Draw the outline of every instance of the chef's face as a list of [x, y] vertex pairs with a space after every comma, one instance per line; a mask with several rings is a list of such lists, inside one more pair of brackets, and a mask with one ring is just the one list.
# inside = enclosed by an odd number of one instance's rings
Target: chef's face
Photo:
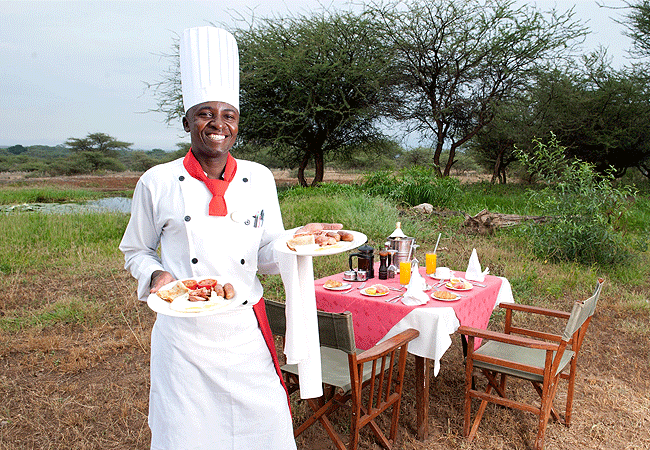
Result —
[[183, 119], [183, 126], [186, 132], [190, 133], [193, 152], [197, 157], [202, 156], [210, 158], [222, 156], [228, 153], [235, 143], [238, 134], [239, 114], [236, 108], [227, 103], [215, 101], [198, 104], [189, 109]]

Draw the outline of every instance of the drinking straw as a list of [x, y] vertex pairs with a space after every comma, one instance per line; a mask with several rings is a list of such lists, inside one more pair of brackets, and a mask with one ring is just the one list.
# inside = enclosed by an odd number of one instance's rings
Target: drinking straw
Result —
[[440, 232], [433, 252], [435, 255], [438, 247], [438, 246], [441, 236], [441, 234]]

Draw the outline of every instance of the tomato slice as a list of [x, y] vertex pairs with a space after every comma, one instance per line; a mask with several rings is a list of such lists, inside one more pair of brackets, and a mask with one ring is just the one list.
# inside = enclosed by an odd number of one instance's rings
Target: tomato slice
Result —
[[208, 278], [209, 279], [204, 279], [199, 281], [198, 284], [198, 288], [204, 287], [210, 289], [211, 289], [217, 284], [217, 280]]
[[190, 280], [185, 280], [181, 282], [188, 288], [188, 289], [193, 290], [197, 289], [198, 285], [197, 281], [192, 279], [188, 279]]

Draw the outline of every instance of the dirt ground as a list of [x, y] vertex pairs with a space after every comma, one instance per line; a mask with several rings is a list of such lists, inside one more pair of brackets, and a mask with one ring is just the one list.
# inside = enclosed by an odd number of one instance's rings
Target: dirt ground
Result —
[[[91, 175], [66, 176], [39, 178], [28, 178], [26, 172], [11, 173], [5, 172], [0, 174], [0, 185], [23, 184], [44, 184], [55, 185], [63, 187], [80, 188], [110, 192], [132, 189], [135, 185], [141, 173], [135, 172], [123, 172], [99, 176]], [[324, 182], [352, 183], [360, 181], [364, 175], [357, 173], [343, 173], [333, 170], [325, 170], [324, 177]], [[291, 175], [291, 171], [274, 169], [273, 173], [277, 186], [292, 186], [298, 184], [298, 179]], [[453, 176], [463, 182], [490, 181], [490, 175], [470, 173], [457, 174]]]
[[[133, 189], [141, 174], [137, 172], [123, 172], [99, 176], [93, 175], [63, 176], [56, 177], [32, 178], [28, 178], [26, 173], [6, 173], [0, 173], [0, 185], [24, 184], [35, 185], [54, 185], [62, 187], [79, 188], [109, 192]], [[331, 170], [326, 170], [324, 176], [324, 182], [330, 182], [349, 183], [358, 181], [363, 175], [341, 173]], [[297, 185], [298, 181], [296, 177], [292, 177], [289, 170], [273, 170], [274, 177], [278, 186], [286, 186]]]
[[[155, 314], [134, 298], [134, 281], [122, 269], [107, 270], [110, 282], [101, 287], [84, 273], [70, 274], [51, 273], [2, 275], [0, 286], [4, 294], [0, 299], [0, 316], [26, 302], [34, 302], [34, 292], [46, 292], [40, 302], [53, 302], [61, 296], [74, 297], [79, 290], [90, 292], [102, 316], [98, 326], [66, 324], [25, 333], [0, 332], [0, 450], [29, 449], [149, 449], [150, 432], [147, 425], [148, 395], [149, 340]], [[570, 429], [551, 421], [546, 436], [546, 450], [602, 449], [613, 450], [650, 449], [650, 342], [640, 330], [647, 329], [646, 314], [636, 318], [610, 306], [612, 301], [605, 295], [590, 328], [581, 353], [574, 406], [573, 422]], [[471, 450], [532, 449], [537, 422], [532, 414], [489, 405], [475, 440], [469, 444], [462, 435], [463, 413], [464, 364], [459, 337], [453, 335], [453, 345], [442, 359], [440, 375], [431, 379], [429, 437], [423, 441], [416, 440], [414, 383], [412, 378], [413, 360], [409, 357], [404, 398], [401, 408], [400, 430], [395, 448], [407, 450], [467, 449]], [[97, 177], [87, 176], [47, 179], [48, 183], [107, 191], [132, 189], [139, 174], [117, 176]], [[321, 426], [316, 424], [296, 441], [300, 450], [334, 449]], [[532, 400], [535, 396], [530, 386], [512, 383], [516, 398]], [[366, 429], [362, 434], [361, 449], [381, 449]], [[295, 401], [293, 409], [297, 419], [304, 415], [304, 404]], [[566, 390], [563, 385], [559, 392], [557, 405], [562, 412]], [[347, 425], [345, 413], [334, 418], [344, 432]]]

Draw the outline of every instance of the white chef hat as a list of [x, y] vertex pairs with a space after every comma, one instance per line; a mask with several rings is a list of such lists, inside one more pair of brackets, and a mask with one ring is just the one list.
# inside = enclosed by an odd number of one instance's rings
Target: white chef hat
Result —
[[225, 30], [209, 26], [185, 29], [180, 44], [180, 62], [183, 104], [186, 113], [192, 106], [209, 101], [219, 101], [227, 103], [239, 110], [239, 60], [237, 43], [233, 35]]

